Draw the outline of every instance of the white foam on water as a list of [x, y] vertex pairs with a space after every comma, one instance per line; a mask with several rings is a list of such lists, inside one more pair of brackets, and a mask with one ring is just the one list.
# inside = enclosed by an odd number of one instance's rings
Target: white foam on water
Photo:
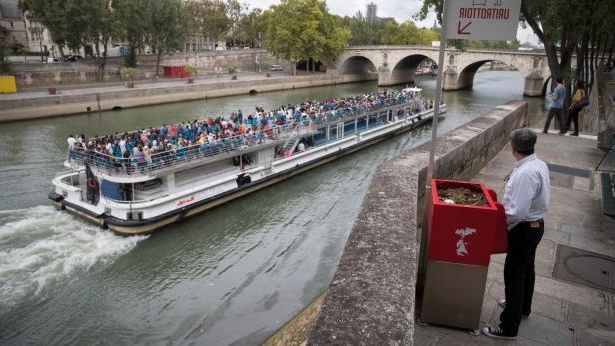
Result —
[[26, 299], [44, 298], [53, 288], [68, 282], [76, 273], [87, 270], [98, 264], [108, 264], [120, 256], [128, 252], [148, 236], [123, 237], [114, 235], [111, 231], [81, 221], [65, 212], [57, 211], [53, 206], [38, 206], [33, 208], [0, 211], [0, 298], [0, 310], [13, 306]]

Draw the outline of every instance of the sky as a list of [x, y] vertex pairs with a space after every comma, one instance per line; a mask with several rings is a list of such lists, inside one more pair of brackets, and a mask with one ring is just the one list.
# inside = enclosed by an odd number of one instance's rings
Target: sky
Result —
[[[367, 4], [373, 2], [377, 5], [377, 17], [394, 17], [398, 24], [410, 20], [414, 20], [413, 16], [420, 11], [423, 1], [421, 0], [327, 0], [327, 6], [330, 12], [336, 15], [354, 17], [359, 10], [365, 17], [367, 10]], [[248, 5], [249, 9], [258, 8], [267, 9], [272, 5], [280, 4], [280, 0], [244, 0]], [[539, 43], [537, 39], [530, 28], [524, 29], [520, 27], [517, 33], [517, 39], [521, 42], [529, 41], [535, 44]], [[430, 13], [424, 21], [416, 22], [418, 27], [432, 27], [436, 18], [435, 13]]]

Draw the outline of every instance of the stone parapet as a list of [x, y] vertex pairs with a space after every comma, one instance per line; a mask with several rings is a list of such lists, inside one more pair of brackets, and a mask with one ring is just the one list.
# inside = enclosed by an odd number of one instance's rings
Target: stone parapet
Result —
[[[430, 145], [430, 141], [382, 165], [377, 169], [343, 253], [317, 320], [310, 334], [307, 345], [413, 345], [416, 288], [419, 274], [421, 229]], [[436, 144], [435, 177], [445, 179], [470, 179], [498, 153], [509, 140], [511, 131], [526, 124], [528, 109], [527, 103], [520, 101], [510, 101], [450, 132], [439, 137]]]

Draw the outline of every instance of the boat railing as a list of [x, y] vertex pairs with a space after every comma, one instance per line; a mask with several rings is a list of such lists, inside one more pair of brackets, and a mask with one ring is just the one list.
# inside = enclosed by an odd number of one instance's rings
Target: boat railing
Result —
[[158, 176], [170, 170], [195, 165], [201, 165], [205, 163], [242, 155], [248, 150], [275, 143], [283, 143], [297, 136], [297, 134], [309, 131], [305, 125], [300, 123], [292, 123], [284, 125], [280, 125], [247, 135], [243, 134], [219, 139], [214, 142], [206, 142], [172, 149], [168, 149], [138, 158], [133, 157], [125, 158], [107, 154], [93, 150], [84, 150], [80, 148], [74, 148], [70, 150], [68, 160], [71, 166], [82, 169], [86, 163], [94, 170], [99, 173], [111, 176], [120, 176], [133, 177], [141, 175]]
[[[291, 122], [284, 125], [278, 125], [248, 134], [243, 134], [219, 139], [215, 142], [198, 143], [191, 146], [168, 149], [138, 158], [133, 157], [124, 158], [93, 150], [86, 150], [79, 148], [74, 148], [69, 151], [68, 161], [73, 168], [83, 169], [86, 163], [100, 175], [132, 177], [141, 176], [159, 176], [173, 170], [202, 164], [236, 156], [240, 156], [261, 146], [280, 144], [296, 140], [300, 136], [306, 135], [330, 124], [350, 120], [362, 116], [392, 110], [397, 111], [396, 115], [400, 118], [412, 115], [412, 111], [406, 111], [412, 103], [404, 97], [398, 97], [369, 106], [357, 105], [311, 117], [303, 118], [297, 122]], [[403, 112], [398, 111], [404, 108]]]
[[404, 96], [400, 97], [383, 100], [378, 103], [369, 105], [361, 104], [330, 110], [320, 113], [314, 115], [313, 121], [317, 127], [320, 127], [339, 122], [341, 120], [350, 120], [368, 114], [376, 113], [382, 110], [387, 110], [395, 106], [402, 106], [408, 104], [408, 99]]

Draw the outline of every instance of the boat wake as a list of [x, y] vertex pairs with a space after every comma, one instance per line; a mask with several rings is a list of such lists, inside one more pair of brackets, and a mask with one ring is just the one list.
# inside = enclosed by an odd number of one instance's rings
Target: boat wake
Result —
[[18, 304], [26, 299], [38, 301], [45, 299], [54, 289], [64, 285], [68, 281], [75, 278], [78, 273], [87, 271], [95, 265], [107, 264], [134, 248], [136, 244], [147, 237], [143, 236], [133, 237], [121, 237], [95, 226], [82, 222], [65, 213], [60, 212], [51, 206], [38, 206], [33, 208], [0, 211], [0, 297], [0, 311]]

